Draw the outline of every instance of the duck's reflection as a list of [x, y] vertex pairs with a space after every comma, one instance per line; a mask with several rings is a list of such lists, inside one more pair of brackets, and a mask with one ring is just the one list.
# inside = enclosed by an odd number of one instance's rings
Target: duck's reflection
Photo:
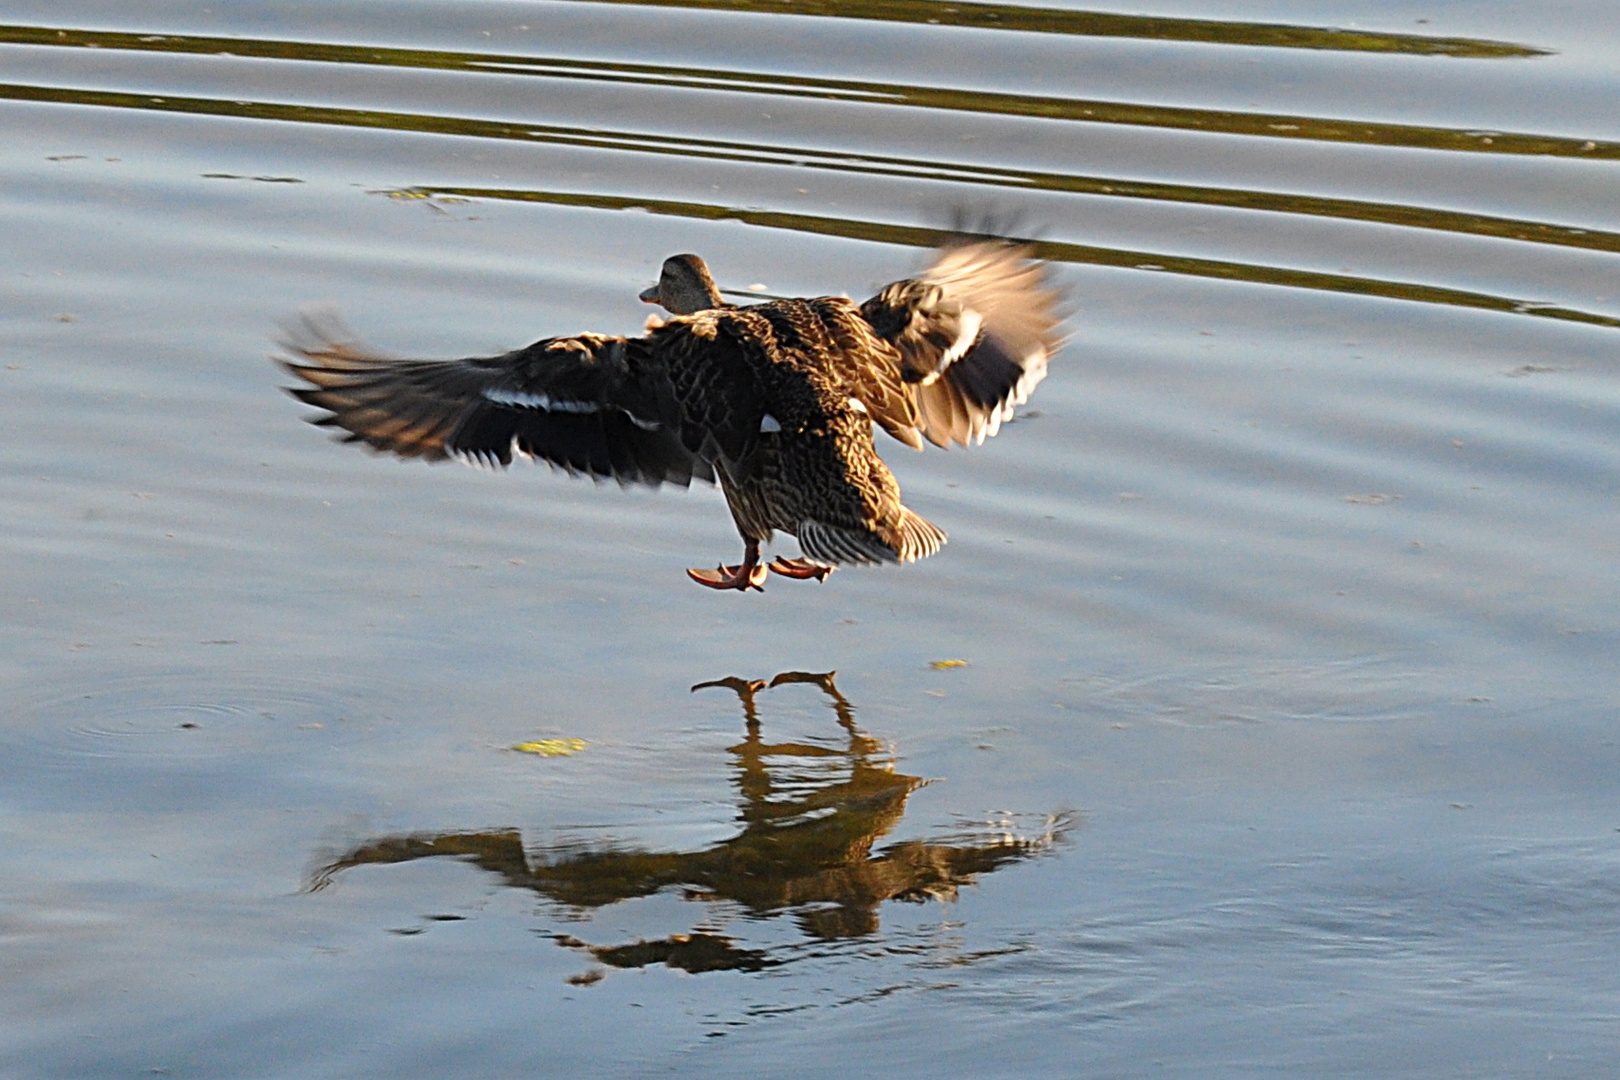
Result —
[[[910, 793], [926, 781], [897, 772], [883, 746], [856, 726], [853, 707], [835, 686], [832, 673], [785, 672], [767, 682], [733, 677], [695, 685], [693, 691], [722, 687], [736, 693], [746, 718], [746, 739], [729, 750], [734, 758], [742, 830], [730, 839], [698, 852], [664, 853], [630, 850], [525, 849], [520, 832], [511, 830], [384, 837], [358, 846], [314, 871], [309, 887], [319, 890], [346, 868], [443, 856], [460, 857], [551, 900], [578, 908], [593, 908], [679, 886], [688, 899], [732, 901], [759, 915], [790, 911], [806, 933], [824, 941], [876, 932], [883, 901], [949, 898], [977, 876], [1040, 853], [1062, 839], [1070, 823], [1066, 814], [1046, 817], [1032, 836], [1017, 835], [1003, 823], [987, 823], [948, 842], [911, 841], [890, 845], [874, 856], [872, 846], [898, 824]], [[659, 963], [689, 971], [758, 970], [776, 963], [767, 952], [741, 948], [720, 934], [695, 932], [623, 945], [592, 945], [566, 934], [555, 936], [559, 944], [588, 951], [608, 966], [627, 968]], [[839, 748], [797, 742], [767, 743], [762, 737], [756, 697], [764, 690], [792, 683], [814, 684], [829, 698], [848, 740]]]

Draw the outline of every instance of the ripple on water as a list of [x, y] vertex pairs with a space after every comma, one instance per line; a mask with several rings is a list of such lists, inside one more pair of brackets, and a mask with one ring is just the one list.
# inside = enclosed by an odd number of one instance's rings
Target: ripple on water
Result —
[[[522, 5], [330, 0], [325, 5], [13, 0], [0, 33], [0, 207], [8, 319], [0, 321], [0, 536], [30, 567], [10, 583], [0, 724], [4, 962], [0, 1074], [297, 1073], [526, 1075], [535, 1071], [730, 1076], [816, 1072], [1036, 1076], [1096, 1075], [1596, 1076], [1613, 1057], [1620, 860], [1613, 740], [1620, 422], [1616, 91], [1614, 4], [1386, 5], [1346, 31], [1281, 3], [1261, 23], [1084, 12], [1071, 5], [849, 0], [670, 0]], [[1019, 423], [970, 456], [888, 456], [910, 498], [953, 536], [940, 560], [732, 604], [677, 583], [694, 552], [736, 550], [717, 493], [628, 501], [530, 477], [502, 481], [382, 464], [323, 444], [262, 358], [276, 320], [321, 297], [410, 354], [461, 356], [582, 329], [635, 333], [647, 311], [634, 298], [669, 252], [700, 250], [736, 298], [880, 286], [941, 240], [950, 207], [997, 209], [1074, 289], [1073, 340]], [[588, 750], [555, 759], [512, 752], [514, 742], [580, 736]], [[1086, 807], [1084, 839], [1056, 854], [1068, 804]], [[198, 638], [228, 630], [252, 641], [197, 652]], [[809, 672], [846, 669], [852, 703]]]
[[66, 693], [41, 689], [36, 696], [18, 693], [21, 703], [0, 720], [0, 753], [11, 760], [74, 766], [149, 762], [155, 759], [196, 763], [300, 754], [317, 745], [324, 747], [352, 741], [369, 727], [364, 718], [376, 715], [377, 702], [359, 700], [313, 678], [284, 675], [224, 679], [195, 672], [137, 674], [99, 683], [95, 690]]

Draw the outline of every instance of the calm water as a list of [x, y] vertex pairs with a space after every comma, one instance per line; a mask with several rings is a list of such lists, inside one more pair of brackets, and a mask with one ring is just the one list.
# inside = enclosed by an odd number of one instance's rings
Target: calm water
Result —
[[[709, 1075], [1590, 1077], [1620, 1068], [1620, 110], [1620, 10], [1614, 4], [1158, 2], [1149, 14], [901, 0], [703, 0], [693, 3], [0, 1], [0, 1043], [0, 1072], [21, 1077]], [[938, 558], [737, 597], [695, 588], [682, 573], [738, 551], [718, 492], [618, 492], [522, 466], [505, 475], [384, 460], [327, 441], [265, 360], [275, 325], [309, 300], [337, 301], [360, 334], [401, 354], [467, 356], [579, 329], [633, 333], [662, 257], [700, 251], [729, 291], [858, 294], [914, 270], [954, 212], [995, 213], [1041, 244], [1072, 296], [1071, 342], [1021, 420], [972, 453], [883, 448], [915, 508], [952, 534]]]

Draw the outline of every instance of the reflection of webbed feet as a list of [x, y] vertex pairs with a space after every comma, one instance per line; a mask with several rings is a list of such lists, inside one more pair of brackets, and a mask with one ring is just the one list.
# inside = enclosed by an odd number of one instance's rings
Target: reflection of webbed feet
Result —
[[702, 689], [719, 687], [731, 689], [736, 693], [743, 706], [746, 719], [751, 729], [757, 731], [758, 720], [755, 697], [758, 691], [766, 688], [767, 684], [761, 680], [745, 680], [735, 676], [731, 676], [723, 679], [699, 683], [691, 687], [692, 693]]
[[762, 591], [762, 586], [767, 576], [767, 568], [762, 565], [745, 563], [737, 566], [720, 566], [715, 570], [688, 569], [687, 573], [695, 582], [708, 587], [721, 590], [730, 589], [745, 591], [751, 588], [757, 591]]
[[810, 684], [818, 686], [830, 695], [842, 699], [833, 682], [836, 672], [815, 673], [800, 671], [789, 671], [780, 673], [773, 677], [767, 685], [774, 687], [785, 684]]
[[779, 556], [769, 564], [769, 571], [794, 579], [806, 579], [813, 578], [820, 582], [833, 572], [834, 567], [817, 564], [801, 558], [790, 560]]
[[755, 693], [767, 687], [767, 683], [762, 680], [745, 680], [735, 676], [731, 676], [726, 678], [698, 683], [690, 688], [692, 692], [702, 689], [719, 687], [731, 689], [746, 701], [750, 701]]

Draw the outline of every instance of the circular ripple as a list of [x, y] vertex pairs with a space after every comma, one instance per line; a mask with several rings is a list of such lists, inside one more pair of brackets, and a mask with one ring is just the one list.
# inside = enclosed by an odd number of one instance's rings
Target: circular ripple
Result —
[[7, 711], [0, 720], [0, 743], [15, 752], [73, 758], [198, 760], [242, 755], [293, 754], [358, 738], [378, 722], [387, 703], [333, 690], [330, 686], [297, 676], [264, 678], [247, 683], [187, 672], [133, 676], [100, 682], [95, 689], [77, 693], [45, 692]]

